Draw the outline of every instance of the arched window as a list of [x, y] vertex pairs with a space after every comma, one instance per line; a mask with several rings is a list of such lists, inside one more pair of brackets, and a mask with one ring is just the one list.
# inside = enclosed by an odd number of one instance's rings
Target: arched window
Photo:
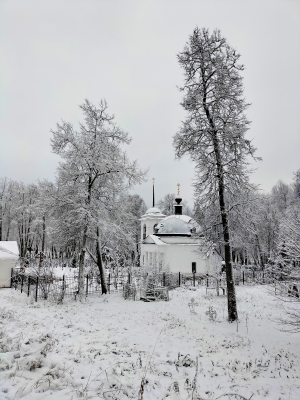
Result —
[[143, 230], [143, 239], [146, 239], [146, 226], [144, 223]]
[[157, 233], [158, 229], [158, 224], [156, 223], [153, 227], [153, 233]]

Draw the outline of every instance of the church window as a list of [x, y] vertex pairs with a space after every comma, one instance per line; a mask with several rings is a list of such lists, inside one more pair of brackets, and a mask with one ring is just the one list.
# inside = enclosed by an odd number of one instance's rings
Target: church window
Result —
[[155, 266], [156, 268], [157, 264], [157, 258], [158, 254], [157, 253], [153, 253], [153, 266]]
[[164, 260], [164, 253], [159, 253], [159, 270], [161, 270], [163, 266]]
[[144, 223], [143, 230], [143, 239], [146, 239], [146, 226]]
[[196, 273], [196, 262], [192, 262], [192, 273]]

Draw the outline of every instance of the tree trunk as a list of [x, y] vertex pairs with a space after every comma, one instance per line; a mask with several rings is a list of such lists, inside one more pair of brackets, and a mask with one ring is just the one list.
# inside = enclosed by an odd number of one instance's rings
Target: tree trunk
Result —
[[41, 250], [44, 254], [45, 248], [45, 244], [46, 228], [45, 215], [43, 215], [43, 226], [42, 241], [42, 248]]
[[[87, 241], [88, 225], [89, 222], [88, 215], [86, 215], [86, 219], [85, 224], [83, 235], [82, 248], [80, 255], [79, 263], [78, 286], [78, 294], [81, 295], [84, 293], [84, 271], [85, 257]], [[92, 177], [90, 174], [89, 178], [88, 187], [88, 194], [86, 202], [87, 206], [90, 206], [91, 202], [92, 181]]]
[[80, 254], [79, 263], [78, 285], [78, 294], [81, 295], [84, 293], [84, 270], [85, 258], [87, 239], [87, 232], [88, 228], [87, 224], [85, 225], [83, 236], [82, 249]]
[[203, 104], [206, 114], [208, 120], [212, 131], [212, 137], [216, 162], [218, 186], [218, 192], [220, 211], [223, 231], [225, 260], [227, 288], [228, 321], [232, 322], [238, 319], [238, 315], [237, 310], [235, 289], [231, 259], [231, 252], [229, 228], [228, 216], [225, 205], [225, 195], [224, 174], [220, 151], [219, 146], [219, 140], [217, 136], [217, 131], [213, 119], [207, 106], [206, 105], [206, 94], [203, 100]]
[[232, 322], [238, 319], [235, 289], [231, 259], [231, 251], [229, 230], [228, 217], [227, 213], [225, 209], [224, 196], [224, 192], [223, 188], [219, 186], [219, 201], [221, 213], [223, 232], [224, 242], [225, 260], [226, 270], [227, 292], [228, 314], [228, 321]]
[[6, 241], [10, 240], [9, 239], [10, 231], [11, 223], [9, 218], [8, 222], [8, 226], [6, 234]]
[[102, 294], [107, 294], [107, 287], [105, 273], [102, 257], [101, 250], [101, 244], [99, 227], [97, 225], [97, 240], [96, 247], [97, 263], [99, 271], [101, 283]]
[[259, 262], [263, 269], [264, 269], [264, 263], [263, 254], [260, 244], [259, 238], [257, 234], [255, 236], [256, 238], [258, 250]]

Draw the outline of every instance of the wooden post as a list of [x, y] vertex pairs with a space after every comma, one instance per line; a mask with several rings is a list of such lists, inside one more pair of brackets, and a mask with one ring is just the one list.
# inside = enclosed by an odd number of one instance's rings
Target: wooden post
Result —
[[166, 284], [165, 277], [165, 273], [163, 273], [163, 287], [165, 287], [165, 282]]
[[28, 289], [27, 294], [29, 298], [30, 290], [30, 276], [28, 276]]
[[110, 290], [111, 282], [109, 281], [111, 281], [110, 277], [111, 279], [110, 274], [109, 272], [108, 279], [108, 283], [109, 293], [110, 295]]
[[130, 285], [131, 282], [131, 278], [129, 270], [128, 272], [128, 282]]
[[195, 272], [193, 272], [193, 285], [195, 288]]
[[36, 287], [35, 300], [37, 303], [38, 293], [38, 280], [39, 280], [37, 276], [36, 281]]
[[24, 275], [22, 275], [21, 282], [21, 294], [23, 291], [23, 287], [24, 279]]
[[181, 274], [179, 271], [178, 278], [178, 285], [180, 288], [181, 284]]
[[63, 275], [63, 286], [62, 289], [64, 293], [65, 287], [65, 275]]
[[245, 272], [243, 271], [242, 276], [243, 284], [244, 286], [245, 280]]
[[88, 296], [88, 273], [86, 276], [86, 296]]

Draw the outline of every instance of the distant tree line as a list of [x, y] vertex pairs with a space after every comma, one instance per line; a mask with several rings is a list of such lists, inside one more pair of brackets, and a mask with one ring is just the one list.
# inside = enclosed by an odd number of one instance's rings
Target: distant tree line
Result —
[[[300, 267], [300, 262], [300, 169], [294, 174], [293, 183], [289, 185], [280, 180], [272, 189], [270, 193], [263, 193], [259, 190], [255, 190], [233, 196], [227, 193], [227, 198], [231, 244], [231, 257], [234, 264], [243, 265], [256, 265], [264, 268], [268, 264], [274, 264], [282, 268], [287, 267]], [[224, 252], [221, 223], [217, 210], [218, 204], [213, 204], [204, 209], [196, 200], [194, 216], [201, 226], [207, 240], [213, 243], [219, 253], [224, 257]]]

